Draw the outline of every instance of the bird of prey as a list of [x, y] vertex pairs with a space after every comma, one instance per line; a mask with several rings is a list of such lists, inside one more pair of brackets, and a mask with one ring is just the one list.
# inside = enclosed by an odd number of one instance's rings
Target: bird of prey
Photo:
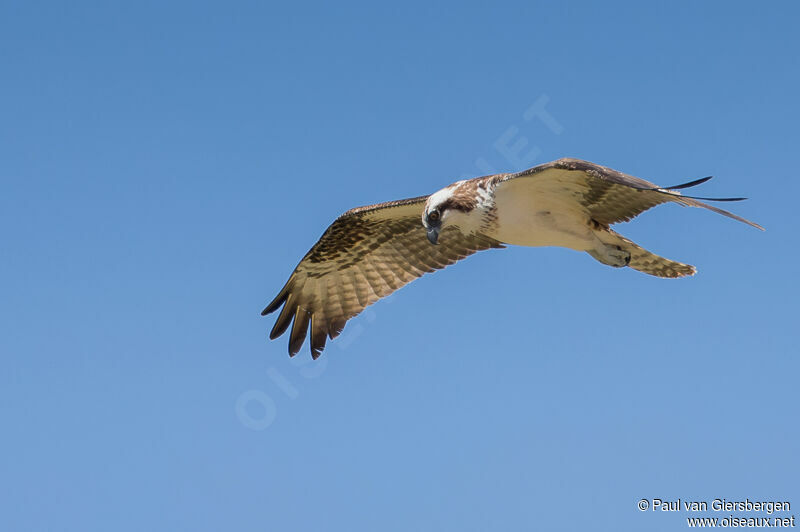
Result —
[[611, 229], [611, 225], [629, 220], [657, 205], [670, 202], [686, 206], [704, 208], [763, 230], [758, 224], [701, 201], [738, 201], [746, 198], [705, 198], [681, 195], [680, 190], [706, 182], [710, 177], [667, 188], [587, 161], [565, 158], [515, 173], [498, 174], [456, 182], [430, 195], [355, 208], [338, 217], [299, 263], [280, 292], [261, 314], [266, 315], [283, 307], [271, 331], [270, 340], [279, 337], [292, 325], [289, 342], [289, 356], [297, 354], [310, 330], [310, 346], [313, 359], [320, 357], [328, 338], [333, 339], [343, 330], [346, 322], [367, 307], [424, 274], [445, 267], [476, 252], [508, 245], [533, 246], [558, 246], [586, 252], [599, 262], [617, 268], [626, 266], [656, 277], [677, 278], [695, 274], [695, 267], [655, 255]]

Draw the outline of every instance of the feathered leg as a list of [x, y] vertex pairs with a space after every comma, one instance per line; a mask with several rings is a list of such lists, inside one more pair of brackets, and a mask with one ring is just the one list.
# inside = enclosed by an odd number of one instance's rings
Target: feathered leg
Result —
[[676, 278], [693, 275], [697, 271], [693, 266], [664, 258], [642, 248], [632, 241], [607, 228], [603, 228], [596, 231], [599, 242], [595, 249], [586, 251], [593, 257], [602, 263], [617, 267], [628, 266], [638, 271], [651, 275], [664, 278]]

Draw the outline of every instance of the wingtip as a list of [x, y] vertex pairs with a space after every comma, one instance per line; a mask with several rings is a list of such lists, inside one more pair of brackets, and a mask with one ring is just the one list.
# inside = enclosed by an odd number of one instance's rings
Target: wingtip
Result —
[[275, 311], [282, 306], [284, 302], [288, 299], [289, 294], [288, 283], [278, 294], [261, 312], [261, 316], [265, 316]]
[[751, 221], [744, 218], [738, 217], [739, 218], [734, 218], [736, 219], [743, 222], [748, 225], [762, 231], [766, 230], [764, 227], [757, 223]]
[[294, 341], [290, 338], [290, 343], [289, 341], [288, 349], [289, 357], [292, 358], [298, 354], [300, 350], [305, 339], [304, 336], [300, 342]]
[[743, 201], [749, 199], [746, 197], [720, 198], [710, 197], [702, 197], [682, 195], [680, 197], [691, 199], [707, 201], [724, 202], [730, 202]]
[[299, 342], [294, 342], [290, 341], [289, 349], [288, 350], [290, 358], [296, 356], [299, 352], [305, 339], [303, 336], [303, 339]]
[[664, 187], [665, 189], [670, 190], [676, 190], [696, 186], [704, 183], [712, 179], [714, 176], [707, 176], [702, 178], [689, 182], [669, 187]]

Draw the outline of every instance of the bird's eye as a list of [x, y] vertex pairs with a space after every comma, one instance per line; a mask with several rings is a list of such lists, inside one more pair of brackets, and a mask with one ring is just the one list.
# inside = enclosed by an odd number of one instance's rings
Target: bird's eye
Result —
[[434, 210], [429, 213], [428, 217], [429, 221], [436, 222], [440, 219], [440, 214], [438, 210]]

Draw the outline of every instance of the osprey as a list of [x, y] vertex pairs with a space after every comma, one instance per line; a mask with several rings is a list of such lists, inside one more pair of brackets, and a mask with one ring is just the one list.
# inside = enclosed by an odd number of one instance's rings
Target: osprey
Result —
[[704, 183], [711, 176], [668, 188], [608, 168], [581, 160], [564, 158], [519, 172], [487, 176], [456, 182], [430, 195], [350, 209], [334, 221], [304, 257], [273, 301], [261, 312], [264, 316], [283, 307], [270, 333], [270, 340], [281, 336], [292, 322], [288, 353], [293, 357], [300, 349], [310, 329], [310, 346], [313, 359], [319, 358], [328, 339], [338, 336], [348, 320], [370, 305], [426, 273], [445, 267], [478, 251], [510, 245], [531, 246], [558, 246], [586, 252], [602, 264], [620, 268], [627, 266], [655, 277], [676, 278], [695, 274], [695, 267], [655, 255], [612, 230], [610, 225], [629, 220], [659, 204], [673, 202], [685, 206], [704, 208], [763, 230], [761, 226], [729, 212], [699, 201], [738, 201], [746, 198], [701, 198], [683, 195], [678, 190]]

